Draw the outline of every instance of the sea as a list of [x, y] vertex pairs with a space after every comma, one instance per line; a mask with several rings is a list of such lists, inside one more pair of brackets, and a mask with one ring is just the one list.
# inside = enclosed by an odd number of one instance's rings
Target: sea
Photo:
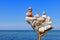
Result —
[[[0, 30], [0, 40], [37, 40], [37, 33], [32, 30]], [[60, 40], [60, 30], [51, 30], [47, 32], [41, 39], [42, 40]]]

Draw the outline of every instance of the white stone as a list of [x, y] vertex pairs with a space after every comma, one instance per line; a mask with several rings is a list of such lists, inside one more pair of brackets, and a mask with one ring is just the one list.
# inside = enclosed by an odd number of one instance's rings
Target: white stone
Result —
[[44, 27], [42, 27], [40, 28], [39, 29], [40, 32], [44, 32]]

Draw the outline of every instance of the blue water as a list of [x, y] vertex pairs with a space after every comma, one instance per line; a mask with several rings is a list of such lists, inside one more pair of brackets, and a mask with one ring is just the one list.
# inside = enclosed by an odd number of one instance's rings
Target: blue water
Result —
[[[37, 40], [37, 35], [34, 31], [30, 30], [0, 30], [0, 40]], [[43, 36], [41, 40], [60, 40], [60, 30], [52, 30], [48, 32], [47, 33], [47, 34]]]

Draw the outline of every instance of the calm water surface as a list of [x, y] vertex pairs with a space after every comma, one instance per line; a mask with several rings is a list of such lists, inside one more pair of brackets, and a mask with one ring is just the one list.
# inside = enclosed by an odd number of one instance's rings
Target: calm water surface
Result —
[[[37, 35], [34, 31], [30, 30], [0, 30], [0, 40], [37, 40]], [[52, 30], [48, 32], [47, 33], [47, 34], [43, 36], [45, 37], [42, 37], [42, 40], [60, 40], [60, 30]]]

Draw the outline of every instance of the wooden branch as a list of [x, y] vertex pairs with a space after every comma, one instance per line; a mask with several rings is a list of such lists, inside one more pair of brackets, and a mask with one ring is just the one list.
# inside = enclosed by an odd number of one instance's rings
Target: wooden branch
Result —
[[40, 33], [36, 28], [35, 30], [35, 26], [32, 26], [32, 23], [28, 21], [27, 20], [28, 25], [29, 23], [30, 25], [37, 34], [38, 36], [37, 40], [41, 40], [41, 37], [45, 35], [47, 32], [48, 31], [52, 29], [49, 29], [45, 31], [46, 32]]

